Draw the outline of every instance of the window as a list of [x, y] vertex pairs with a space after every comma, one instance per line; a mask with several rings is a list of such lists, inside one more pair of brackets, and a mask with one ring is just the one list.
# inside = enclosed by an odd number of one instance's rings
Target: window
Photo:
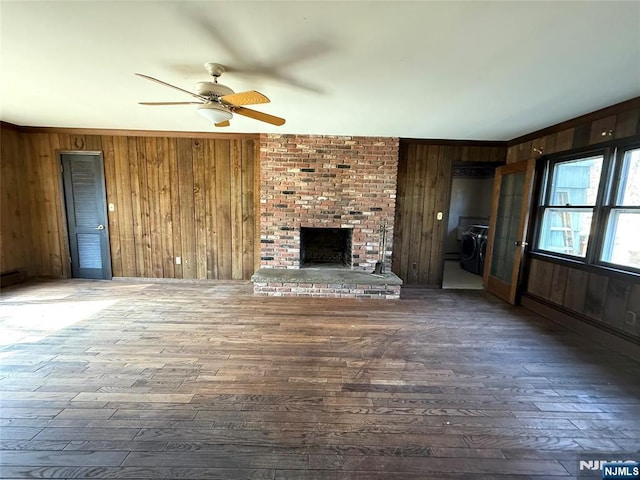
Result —
[[615, 187], [612, 193], [613, 199], [608, 215], [601, 258], [603, 262], [640, 269], [640, 240], [638, 236], [640, 232], [640, 148], [634, 148], [622, 152], [622, 157], [619, 162], [619, 170]]
[[637, 235], [640, 230], [640, 146], [635, 145], [630, 147], [612, 147], [586, 153], [550, 157], [547, 161], [540, 204], [535, 251], [544, 253], [586, 264], [593, 264], [640, 273], [640, 240]]
[[543, 213], [539, 249], [580, 257], [585, 257], [600, 180], [603, 161], [603, 155], [558, 162], [552, 165], [550, 172], [550, 182], [547, 203]]

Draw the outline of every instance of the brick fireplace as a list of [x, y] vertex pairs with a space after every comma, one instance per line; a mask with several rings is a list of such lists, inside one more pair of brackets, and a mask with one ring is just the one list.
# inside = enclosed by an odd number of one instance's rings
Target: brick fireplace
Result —
[[[384, 296], [397, 297], [400, 288], [395, 276], [390, 273], [395, 207], [399, 138], [262, 134], [260, 149], [260, 206], [261, 268], [254, 277], [254, 291], [258, 294], [321, 294], [325, 296]], [[314, 270], [323, 268], [321, 292], [309, 291], [315, 289], [313, 281], [304, 281], [304, 287], [292, 285], [296, 282], [261, 281], [266, 274], [272, 281], [279, 273], [270, 270]], [[337, 288], [338, 282], [331, 282], [329, 269], [340, 268], [361, 273], [355, 285], [363, 288]], [[366, 282], [380, 283], [381, 278], [369, 276], [379, 260], [384, 260], [386, 276], [382, 281], [381, 294], [371, 293], [375, 289]], [[382, 228], [386, 228], [386, 248], [381, 252]], [[301, 237], [305, 244], [301, 249]]]

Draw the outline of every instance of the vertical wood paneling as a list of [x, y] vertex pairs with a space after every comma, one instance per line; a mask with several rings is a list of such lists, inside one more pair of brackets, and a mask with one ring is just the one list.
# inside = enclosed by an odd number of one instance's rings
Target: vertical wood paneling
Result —
[[192, 141], [193, 155], [194, 200], [195, 224], [195, 240], [196, 248], [195, 252], [196, 272], [196, 278], [201, 279], [208, 278], [208, 270], [207, 241], [210, 237], [207, 231], [207, 223], [206, 219], [207, 211], [206, 194], [208, 185], [207, 184], [205, 174], [205, 156], [203, 150], [203, 141], [197, 140]]
[[590, 130], [589, 145], [612, 139], [614, 135], [614, 131], [616, 127], [616, 115], [611, 115], [592, 122]]
[[215, 156], [216, 173], [215, 178], [215, 195], [216, 207], [215, 216], [217, 225], [215, 238], [216, 236], [218, 275], [224, 278], [232, 278], [232, 257], [231, 253], [232, 237], [231, 218], [231, 191], [230, 187], [231, 181], [231, 168], [230, 147], [229, 142], [216, 141]]
[[[107, 215], [109, 224], [109, 236], [112, 276], [123, 276], [123, 267], [120, 238], [121, 238], [120, 227], [121, 222], [118, 213], [107, 211]], [[114, 141], [113, 137], [105, 137], [102, 142], [105, 178], [117, 178], [117, 168], [116, 163]], [[119, 184], [118, 182], [105, 182], [106, 188], [107, 205], [112, 204], [117, 205]]]
[[62, 135], [49, 135], [50, 147], [52, 153], [52, 158], [55, 164], [55, 173], [52, 182], [56, 182], [58, 178], [57, 185], [53, 184], [54, 190], [52, 197], [54, 201], [53, 209], [57, 214], [58, 223], [57, 234], [57, 243], [60, 249], [60, 259], [62, 270], [61, 276], [68, 277], [71, 275], [71, 266], [69, 246], [67, 240], [68, 233], [66, 219], [66, 207], [64, 204], [63, 189], [63, 180], [59, 169], [60, 165], [60, 159], [58, 153], [66, 145], [67, 137]]
[[[69, 276], [68, 257], [62, 186], [57, 151], [91, 150], [103, 152], [108, 203], [114, 204], [114, 210], [108, 213], [113, 276], [207, 279], [250, 279], [259, 261], [256, 238], [256, 190], [257, 138], [215, 139], [86, 135], [59, 133], [36, 133], [2, 129], [2, 270], [22, 269], [31, 275]], [[182, 265], [175, 265], [175, 256], [181, 257]]]
[[243, 233], [242, 208], [242, 149], [240, 140], [233, 140], [229, 142], [230, 144], [230, 203], [231, 217], [230, 221], [231, 227], [231, 278], [238, 280], [243, 278], [243, 252], [242, 248], [234, 248], [238, 245], [241, 245]]
[[[507, 163], [523, 160], [536, 155], [532, 149], [542, 146], [545, 154], [561, 152], [575, 148], [579, 148], [597, 144], [615, 139], [625, 138], [639, 134], [638, 128], [640, 120], [640, 108], [638, 108], [638, 97], [613, 107], [565, 122], [560, 125], [516, 139], [509, 147], [507, 151]], [[537, 138], [530, 139], [538, 134]]]
[[257, 213], [259, 210], [255, 208], [256, 200], [259, 196], [257, 190], [254, 190], [254, 184], [253, 180], [257, 174], [254, 169], [256, 161], [256, 154], [253, 141], [242, 140], [241, 188], [242, 188], [242, 253], [242, 278], [250, 278], [254, 272], [253, 267], [253, 263], [254, 253], [257, 242], [255, 242], [256, 233], [259, 229], [256, 224]]
[[420, 243], [418, 262], [419, 267], [418, 272], [418, 279], [417, 283], [421, 285], [436, 285], [439, 283], [437, 279], [433, 279], [431, 274], [434, 269], [431, 259], [431, 254], [434, 249], [437, 242], [435, 238], [434, 223], [436, 212], [436, 207], [435, 200], [438, 187], [437, 182], [439, 151], [439, 146], [435, 145], [426, 146], [426, 153], [420, 162], [422, 168], [419, 174], [423, 180], [420, 190], [421, 204], [417, 207], [419, 208], [415, 226], [417, 230], [414, 234], [412, 238], [418, 238]]
[[138, 142], [136, 138], [127, 138], [127, 144], [129, 171], [129, 180], [131, 192], [131, 202], [133, 234], [132, 245], [135, 251], [135, 277], [142, 277], [146, 276], [145, 261], [145, 251], [143, 241], [144, 222], [143, 215], [143, 205], [142, 194], [139, 179], [139, 175]]
[[155, 138], [145, 138], [144, 140], [147, 189], [148, 227], [148, 232], [151, 263], [151, 272], [149, 276], [156, 278], [162, 278], [164, 264], [162, 246], [162, 227], [160, 205], [159, 169], [163, 159], [163, 153], [159, 147], [158, 142], [161, 139]]
[[138, 161], [137, 171], [138, 175], [137, 178], [140, 195], [140, 205], [141, 209], [140, 214], [141, 240], [141, 251], [142, 269], [141, 276], [146, 277], [154, 277], [154, 269], [152, 251], [151, 224], [150, 201], [149, 197], [153, 195], [154, 193], [149, 186], [147, 165], [150, 161], [147, 157], [146, 142], [146, 138], [137, 138], [136, 143], [137, 163]]
[[422, 266], [420, 262], [421, 243], [422, 235], [421, 229], [424, 204], [424, 195], [426, 160], [425, 162], [426, 151], [429, 146], [417, 145], [414, 148], [415, 152], [412, 157], [411, 163], [413, 167], [409, 171], [409, 186], [406, 200], [409, 207], [408, 223], [406, 243], [406, 247], [403, 252], [407, 255], [408, 266], [406, 269], [407, 278], [406, 283], [411, 284], [419, 284], [419, 274]]
[[85, 146], [85, 150], [95, 151], [99, 151], [103, 150], [102, 141], [102, 137], [98, 135], [85, 135], [84, 138]]
[[573, 312], [603, 323], [617, 330], [640, 338], [640, 325], [628, 319], [634, 314], [640, 316], [640, 286], [622, 278], [591, 273], [568, 266], [553, 263], [540, 259], [531, 259], [528, 275], [527, 292]]
[[61, 171], [58, 157], [54, 150], [51, 148], [50, 135], [46, 134], [40, 134], [38, 141], [40, 158], [46, 168], [45, 173], [46, 177], [43, 180], [43, 201], [49, 214], [45, 216], [47, 228], [46, 234], [47, 238], [47, 249], [49, 265], [47, 269], [53, 272], [54, 276], [63, 276], [65, 271], [63, 267], [63, 249], [59, 233], [63, 227], [64, 217], [62, 209], [61, 196]]
[[[444, 214], [449, 210], [451, 188], [450, 187], [452, 172], [452, 157], [447, 153], [448, 147], [440, 147], [438, 158], [438, 168], [434, 194], [435, 198], [435, 207], [436, 217], [434, 215], [432, 247], [430, 257], [430, 276], [428, 282], [431, 285], [441, 285], [442, 281], [444, 265], [444, 243], [448, 221], [448, 215]], [[437, 219], [437, 212], [443, 212], [443, 218], [440, 220]], [[484, 159], [491, 158], [484, 155]]]
[[553, 273], [553, 265], [547, 262], [542, 262], [535, 259], [531, 261], [528, 285], [528, 291], [545, 299], [549, 299], [550, 297], [551, 281]]
[[182, 268], [183, 278], [188, 279], [193, 279], [197, 278], [196, 264], [196, 248], [194, 190], [192, 140], [181, 138], [177, 140], [177, 160], [178, 176], [179, 208], [180, 230], [181, 234], [180, 243], [182, 262]]
[[633, 109], [628, 111], [622, 112], [617, 115], [615, 126], [614, 135], [615, 139], [622, 138], [634, 135], [638, 133], [638, 126], [640, 118], [640, 109]]
[[[625, 311], [625, 315], [623, 320], [622, 327], [624, 331], [635, 336], [635, 337], [640, 338], [640, 283], [639, 283], [629, 285], [629, 290], [627, 295], [627, 299]], [[629, 312], [629, 318], [626, 317]]]
[[170, 160], [176, 153], [172, 151], [170, 139], [161, 137], [157, 139], [157, 150], [159, 154], [158, 163], [158, 182], [159, 202], [158, 209], [160, 218], [161, 246], [161, 254], [164, 278], [175, 278], [173, 238], [173, 227], [170, 176]]
[[28, 201], [29, 211], [27, 217], [31, 227], [33, 253], [32, 251], [34, 269], [32, 273], [36, 275], [45, 275], [49, 273], [54, 276], [54, 272], [48, 270], [50, 266], [47, 257], [46, 235], [47, 229], [46, 218], [47, 214], [46, 205], [42, 200], [42, 185], [45, 180], [47, 174], [46, 167], [40, 160], [38, 153], [37, 144], [38, 137], [34, 135], [24, 138], [25, 158], [25, 174], [27, 181]]
[[604, 306], [607, 289], [608, 277], [592, 273], [589, 276], [585, 298], [584, 309], [584, 314], [592, 318], [601, 319], [602, 317]]
[[568, 128], [568, 129], [561, 131], [556, 134], [556, 139], [555, 152], [559, 152], [569, 150], [573, 144], [573, 137], [575, 132], [575, 128]]
[[584, 311], [584, 307], [588, 277], [588, 273], [580, 270], [570, 269], [567, 276], [567, 281], [563, 305], [576, 312], [581, 313]]
[[212, 139], [204, 144], [205, 151], [204, 160], [205, 164], [204, 173], [204, 180], [203, 184], [205, 189], [206, 211], [205, 219], [206, 237], [210, 245], [216, 245], [216, 248], [211, 248], [207, 249], [206, 264], [207, 265], [206, 278], [217, 278], [219, 274], [218, 267], [218, 255], [221, 253], [217, 247], [217, 208], [216, 195], [217, 189], [215, 183], [217, 176], [216, 142]]
[[175, 258], [172, 259], [174, 272], [174, 278], [183, 278], [183, 262], [181, 250], [180, 196], [179, 189], [179, 176], [178, 149], [178, 144], [177, 139], [170, 139], [168, 162], [168, 193], [170, 197], [171, 221], [172, 244], [174, 257], [181, 257], [181, 264], [175, 264]]
[[625, 316], [628, 299], [631, 288], [631, 284], [616, 278], [611, 278], [607, 283], [602, 319], [613, 326], [621, 330], [625, 331]]
[[0, 273], [18, 270], [30, 274], [33, 269], [33, 262], [31, 242], [31, 224], [28, 218], [28, 205], [26, 196], [25, 159], [21, 151], [21, 139], [19, 134], [15, 129], [1, 127], [0, 132], [0, 268]]
[[[109, 216], [115, 216], [118, 220], [118, 239], [121, 261], [121, 276], [130, 277], [136, 277], [136, 261], [134, 207], [137, 197], [132, 190], [131, 178], [132, 174], [128, 157], [128, 143], [126, 137], [112, 137], [114, 149], [115, 177], [106, 177], [114, 179], [113, 183], [117, 186], [117, 196], [114, 203], [115, 211], [109, 212]], [[118, 276], [114, 268], [113, 275]], [[112, 252], [114, 247], [112, 243]]]
[[553, 271], [551, 279], [550, 292], [549, 299], [553, 302], [557, 304], [561, 304], [564, 298], [566, 288], [568, 272], [568, 268], [562, 265], [553, 265]]

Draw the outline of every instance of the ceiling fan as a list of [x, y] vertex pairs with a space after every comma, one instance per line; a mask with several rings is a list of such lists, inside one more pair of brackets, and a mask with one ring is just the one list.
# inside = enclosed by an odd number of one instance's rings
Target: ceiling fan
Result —
[[244, 105], [251, 105], [271, 102], [266, 96], [254, 90], [236, 93], [228, 87], [218, 83], [218, 79], [225, 71], [225, 67], [216, 63], [206, 63], [205, 68], [215, 80], [206, 82], [198, 82], [195, 87], [195, 93], [170, 84], [147, 75], [136, 73], [136, 75], [180, 91], [198, 99], [200, 101], [182, 102], [140, 102], [141, 105], [163, 106], [170, 105], [184, 105], [191, 104], [200, 105], [197, 112], [214, 123], [215, 127], [225, 127], [230, 125], [229, 121], [235, 113], [274, 125], [279, 126], [285, 124], [285, 119], [244, 107]]

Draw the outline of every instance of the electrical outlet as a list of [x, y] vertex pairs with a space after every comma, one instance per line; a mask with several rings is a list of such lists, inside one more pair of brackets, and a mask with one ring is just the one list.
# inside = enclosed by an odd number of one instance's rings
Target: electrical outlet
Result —
[[631, 311], [626, 311], [625, 314], [624, 320], [626, 324], [632, 326], [636, 324], [636, 320], [637, 318], [635, 312]]
[[176, 265], [181, 265], [182, 262], [181, 257], [177, 256], [179, 257], [175, 257], [175, 261]]

